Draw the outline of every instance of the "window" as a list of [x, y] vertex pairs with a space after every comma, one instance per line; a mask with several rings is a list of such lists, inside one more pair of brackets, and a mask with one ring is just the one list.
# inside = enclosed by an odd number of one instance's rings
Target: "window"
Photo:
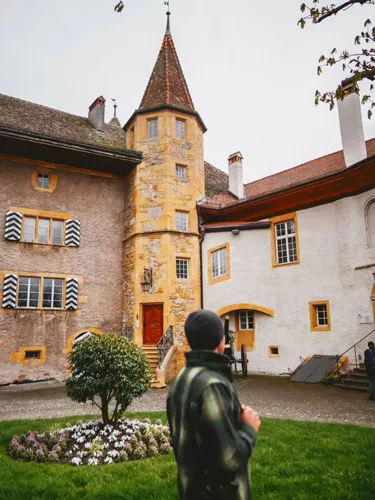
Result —
[[253, 330], [254, 328], [254, 318], [253, 311], [249, 310], [245, 311], [240, 311], [239, 314], [239, 330]]
[[153, 138], [158, 136], [158, 120], [156, 119], [152, 119], [148, 120], [148, 136], [149, 138]]
[[41, 359], [41, 352], [40, 350], [36, 350], [30, 351], [31, 350], [26, 350], [24, 359], [27, 360], [37, 360]]
[[49, 174], [42, 173], [38, 173], [38, 187], [44, 189], [49, 189], [50, 185], [49, 179]]
[[272, 258], [273, 266], [278, 266], [294, 264], [299, 264], [299, 251], [298, 236], [297, 217], [295, 212], [290, 214], [286, 214], [282, 216], [271, 218], [271, 228]]
[[185, 122], [184, 120], [176, 119], [176, 137], [181, 139], [185, 138]]
[[176, 165], [176, 177], [179, 179], [185, 180], [187, 177], [187, 169], [185, 166], [181, 165]]
[[231, 275], [230, 264], [230, 250], [229, 243], [225, 243], [217, 247], [208, 250], [208, 281], [210, 285], [218, 283], [230, 279]]
[[36, 191], [42, 192], [46, 192], [53, 193], [57, 187], [58, 181], [58, 175], [51, 168], [45, 167], [38, 167], [33, 170], [31, 176], [31, 181], [33, 186]]
[[[65, 280], [45, 277], [27, 277], [21, 276], [19, 279], [18, 300], [17, 304], [19, 308], [34, 308], [57, 309], [62, 309], [63, 307]], [[42, 290], [42, 302], [41, 299], [41, 295], [40, 290]]]
[[178, 258], [176, 260], [176, 275], [178, 279], [182, 279], [187, 280], [188, 278], [188, 263], [189, 263], [188, 259], [184, 259]]
[[39, 304], [40, 278], [20, 277], [19, 283], [18, 302], [18, 307], [27, 308], [37, 308]]
[[216, 251], [212, 253], [212, 276], [213, 278], [217, 278], [226, 274], [227, 270], [226, 263], [226, 248], [222, 248], [222, 249]]
[[275, 229], [277, 250], [277, 260], [278, 264], [292, 263], [297, 261], [297, 251], [295, 234], [294, 221], [287, 221], [275, 225]]
[[23, 242], [34, 242], [44, 244], [63, 245], [64, 222], [60, 220], [26, 216], [24, 217], [23, 238]]
[[64, 280], [60, 279], [44, 278], [43, 289], [43, 299], [42, 308], [50, 308], [61, 309], [63, 302], [63, 294]]
[[184, 212], [176, 211], [176, 229], [177, 231], [186, 232], [188, 231], [188, 213]]
[[318, 301], [314, 302], [310, 302], [309, 305], [310, 323], [310, 327], [311, 331], [330, 331], [331, 327], [330, 308], [329, 301]]
[[278, 357], [280, 356], [279, 351], [279, 346], [275, 345], [273, 345], [268, 347], [268, 356], [271, 357]]

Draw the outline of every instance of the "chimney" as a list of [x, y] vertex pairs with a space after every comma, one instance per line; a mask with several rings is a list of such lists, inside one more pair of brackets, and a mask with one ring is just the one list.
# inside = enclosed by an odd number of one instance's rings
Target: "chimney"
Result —
[[344, 93], [345, 94], [343, 100], [338, 100], [338, 107], [340, 126], [346, 168], [366, 158], [367, 156], [366, 143], [365, 143], [361, 111], [361, 107], [359, 95], [355, 91], [355, 87], [353, 83], [347, 83], [345, 86], [345, 81], [342, 82]]
[[243, 172], [242, 162], [243, 157], [239, 151], [229, 156], [228, 160], [229, 178], [229, 191], [235, 195], [240, 199], [244, 198]]
[[103, 96], [100, 96], [93, 102], [89, 108], [89, 112], [88, 116], [89, 120], [95, 129], [99, 131], [104, 131], [105, 119], [104, 120], [105, 114], [105, 100]]

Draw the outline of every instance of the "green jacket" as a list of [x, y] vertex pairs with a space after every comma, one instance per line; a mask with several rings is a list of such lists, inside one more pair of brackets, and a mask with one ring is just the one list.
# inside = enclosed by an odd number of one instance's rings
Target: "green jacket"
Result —
[[256, 432], [252, 427], [241, 422], [241, 407], [232, 380], [229, 358], [211, 351], [194, 350], [186, 354], [187, 365], [181, 372], [172, 386], [167, 401], [168, 418], [172, 436], [173, 447], [178, 467], [178, 481], [180, 498], [184, 500], [212, 499], [217, 500], [247, 500], [251, 498], [248, 463], [256, 442]]

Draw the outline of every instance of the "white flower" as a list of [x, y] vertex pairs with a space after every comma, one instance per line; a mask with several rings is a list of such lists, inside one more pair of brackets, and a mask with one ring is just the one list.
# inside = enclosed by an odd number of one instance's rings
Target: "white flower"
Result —
[[113, 461], [112, 458], [107, 456], [104, 460], [104, 463], [110, 464], [114, 462]]
[[94, 465], [94, 466], [98, 465], [99, 462], [97, 458], [89, 458], [88, 463], [88, 465]]
[[86, 444], [85, 442], [84, 448], [88, 449], [91, 448], [91, 444], [92, 443], [88, 442]]
[[75, 457], [71, 460], [71, 462], [72, 464], [78, 466], [82, 465], [82, 461], [81, 458]]

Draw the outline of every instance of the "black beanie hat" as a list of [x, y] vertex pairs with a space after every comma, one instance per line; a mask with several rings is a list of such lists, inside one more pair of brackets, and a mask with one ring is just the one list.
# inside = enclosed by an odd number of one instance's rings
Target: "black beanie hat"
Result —
[[202, 309], [194, 312], [189, 315], [185, 323], [185, 331], [188, 342], [192, 349], [197, 349], [214, 350], [220, 343], [224, 335], [224, 329], [223, 324], [218, 315], [211, 311]]

